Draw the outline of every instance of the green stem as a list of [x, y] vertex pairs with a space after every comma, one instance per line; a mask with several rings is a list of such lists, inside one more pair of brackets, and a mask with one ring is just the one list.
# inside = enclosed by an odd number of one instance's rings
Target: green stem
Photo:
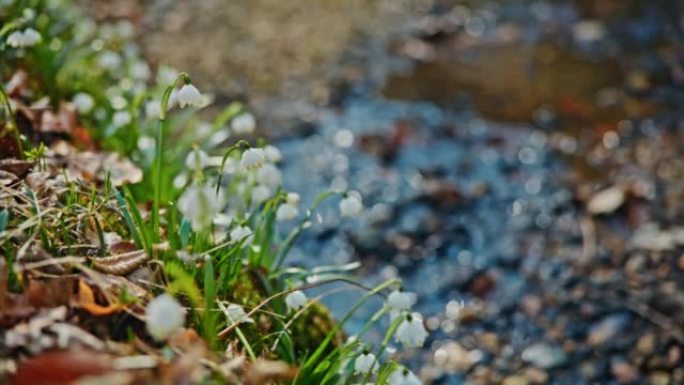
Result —
[[154, 197], [152, 215], [152, 228], [155, 242], [160, 242], [161, 238], [159, 221], [161, 204], [162, 167], [163, 159], [163, 138], [166, 120], [166, 112], [170, 96], [180, 79], [189, 84], [190, 80], [188, 73], [182, 72], [177, 77], [166, 89], [162, 98], [156, 144], [156, 154], [153, 174], [155, 178], [154, 189]]
[[9, 98], [2, 87], [0, 87], [0, 95], [2, 96], [3, 102], [7, 111], [8, 122], [7, 125], [7, 131], [13, 134], [17, 145], [18, 157], [23, 160], [23, 146], [21, 140], [20, 135], [9, 100]]
[[[381, 345], [376, 352], [374, 360], [370, 368], [374, 368], [378, 364], [378, 360], [382, 353], [386, 348], [401, 322], [403, 321], [403, 315], [399, 315], [401, 316], [397, 316], [390, 326], [386, 333]], [[366, 374], [362, 383], [365, 384], [369, 382], [372, 371], [373, 370], [369, 370]]]

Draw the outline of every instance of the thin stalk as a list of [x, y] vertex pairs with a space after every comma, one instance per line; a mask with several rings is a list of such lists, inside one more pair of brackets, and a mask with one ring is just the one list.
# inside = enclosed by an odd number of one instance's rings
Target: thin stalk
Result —
[[7, 111], [7, 130], [13, 134], [15, 139], [18, 152], [18, 157], [22, 160], [24, 156], [23, 151], [23, 147], [20, 135], [9, 100], [9, 98], [2, 87], [0, 87], [0, 96], [2, 96], [4, 106]]
[[183, 80], [186, 84], [190, 82], [189, 74], [182, 72], [177, 77], [166, 89], [162, 97], [157, 136], [155, 147], [156, 154], [153, 174], [155, 178], [154, 189], [154, 196], [152, 216], [152, 228], [155, 242], [159, 242], [161, 238], [159, 220], [159, 212], [161, 205], [162, 166], [163, 160], [163, 139], [166, 122], [166, 112], [170, 96], [179, 81]]

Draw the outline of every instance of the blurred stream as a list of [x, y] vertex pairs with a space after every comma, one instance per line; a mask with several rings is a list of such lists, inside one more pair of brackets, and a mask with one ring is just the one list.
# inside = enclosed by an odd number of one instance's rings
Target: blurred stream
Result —
[[[277, 73], [289, 80], [246, 94], [264, 118], [264, 127], [284, 153], [283, 169], [285, 189], [301, 192], [304, 206], [323, 190], [332, 188], [360, 190], [367, 210], [362, 220], [340, 222], [335, 203], [322, 206], [320, 218], [295, 247], [289, 263], [311, 267], [361, 261], [365, 283], [370, 285], [397, 275], [404, 280], [406, 290], [418, 293], [417, 306], [432, 334], [424, 350], [401, 352], [399, 358], [420, 372], [427, 384], [683, 384], [681, 325], [684, 320], [684, 260], [681, 256], [684, 220], [682, 172], [684, 149], [684, 55], [681, 34], [684, 6], [676, 1], [600, 1], [438, 2], [407, 2], [393, 8], [374, 2], [354, 8], [363, 18], [356, 27], [334, 34], [325, 50], [325, 65], [296, 56], [311, 72]], [[219, 99], [258, 84], [259, 72], [250, 72], [244, 83], [216, 81]], [[328, 296], [325, 301], [339, 318], [355, 294]], [[599, 189], [615, 187], [614, 198], [590, 204]], [[352, 335], [374, 309], [369, 307], [346, 327]], [[147, 38], [151, 45], [165, 46], [160, 42], [178, 31], [168, 30]], [[378, 34], [365, 24], [378, 11]], [[671, 243], [655, 242], [667, 232]], [[213, 66], [200, 78], [212, 79]], [[224, 68], [222, 59], [213, 60], [215, 67]], [[309, 77], [302, 90], [294, 86]], [[193, 67], [179, 58], [182, 68]], [[327, 2], [334, 13], [341, 10]]]

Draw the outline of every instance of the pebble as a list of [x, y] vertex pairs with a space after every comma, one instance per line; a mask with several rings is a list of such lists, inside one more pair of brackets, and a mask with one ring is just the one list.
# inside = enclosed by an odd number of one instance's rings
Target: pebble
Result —
[[549, 369], [561, 366], [567, 363], [568, 357], [564, 350], [560, 347], [552, 344], [542, 342], [533, 345], [525, 349], [522, 354], [522, 358], [524, 361], [545, 369]]

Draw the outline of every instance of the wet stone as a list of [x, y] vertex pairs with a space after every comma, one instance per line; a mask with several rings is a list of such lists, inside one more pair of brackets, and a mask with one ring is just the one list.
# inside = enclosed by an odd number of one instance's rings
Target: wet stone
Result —
[[564, 365], [568, 362], [568, 357], [565, 351], [560, 346], [542, 342], [530, 346], [522, 352], [522, 359], [525, 361], [544, 369], [549, 369], [559, 367]]

